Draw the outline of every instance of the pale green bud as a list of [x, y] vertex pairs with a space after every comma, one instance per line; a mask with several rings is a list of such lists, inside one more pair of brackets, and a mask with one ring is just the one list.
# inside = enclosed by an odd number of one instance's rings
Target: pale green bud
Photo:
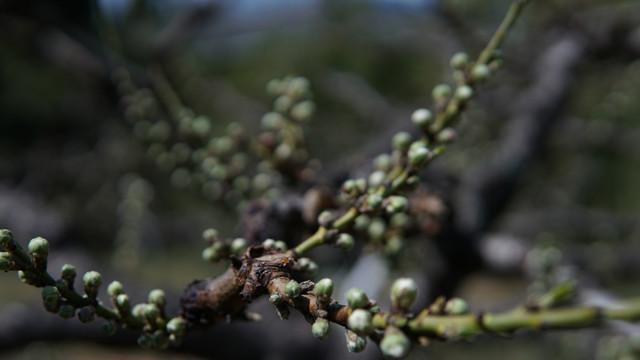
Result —
[[277, 249], [284, 252], [285, 251], [287, 251], [288, 247], [286, 243], [286, 242], [280, 240], [276, 240], [274, 244], [275, 249]]
[[75, 309], [72, 305], [66, 304], [60, 306], [58, 313], [59, 316], [64, 319], [69, 319], [75, 316]]
[[410, 216], [403, 212], [399, 212], [391, 216], [390, 221], [389, 221], [391, 226], [397, 228], [403, 228], [407, 226], [410, 220]]
[[207, 228], [209, 229], [204, 230], [202, 234], [203, 239], [206, 241], [214, 241], [218, 236], [218, 232], [216, 229], [212, 228]]
[[96, 271], [89, 271], [84, 274], [83, 279], [84, 284], [85, 288], [95, 290], [100, 287], [102, 283], [102, 279], [101, 274]]
[[29, 242], [28, 247], [28, 252], [35, 258], [45, 258], [48, 256], [49, 248], [49, 242], [45, 239], [41, 237], [36, 237]]
[[389, 171], [392, 165], [392, 160], [390, 155], [388, 154], [380, 154], [374, 159], [373, 163], [376, 170], [382, 171], [384, 172]]
[[354, 308], [366, 308], [369, 304], [369, 300], [366, 294], [361, 289], [357, 288], [353, 288], [346, 292], [346, 299], [349, 307]]
[[271, 238], [264, 240], [262, 244], [263, 245], [265, 249], [269, 249], [271, 250], [276, 249], [276, 241], [273, 239], [269, 239]]
[[478, 64], [473, 67], [473, 68], [471, 72], [471, 75], [474, 81], [480, 83], [486, 81], [490, 75], [490, 67], [485, 64]]
[[57, 306], [60, 300], [61, 299], [61, 295], [58, 290], [55, 286], [44, 286], [42, 289], [42, 298], [45, 304], [47, 305], [51, 305], [51, 306], [55, 305]]
[[147, 304], [141, 303], [140, 304], [136, 304], [133, 308], [131, 312], [133, 315], [135, 317], [139, 319], [144, 319], [144, 314], [146, 307]]
[[432, 114], [430, 110], [425, 108], [421, 108], [414, 111], [411, 116], [411, 121], [418, 127], [422, 129], [424, 129], [429, 125], [432, 120]]
[[377, 194], [368, 194], [366, 202], [368, 207], [374, 210], [380, 207], [383, 201], [383, 197]]
[[408, 354], [410, 350], [411, 346], [411, 342], [409, 338], [399, 329], [390, 325], [387, 329], [383, 338], [380, 343], [380, 348], [382, 352], [384, 357], [388, 359], [401, 359], [405, 358]]
[[122, 284], [118, 281], [114, 281], [109, 284], [107, 291], [110, 297], [115, 297], [119, 295], [124, 293], [124, 289]]
[[389, 196], [389, 201], [386, 207], [385, 208], [386, 211], [391, 214], [395, 213], [404, 212], [408, 209], [409, 203], [408, 199], [406, 197], [402, 196]]
[[383, 185], [384, 182], [386, 178], [386, 175], [384, 171], [378, 170], [371, 173], [368, 179], [369, 186], [373, 188]]
[[13, 265], [13, 258], [10, 253], [4, 252], [0, 252], [0, 271], [8, 271]]
[[361, 309], [355, 309], [349, 316], [347, 322], [348, 327], [357, 334], [361, 336], [366, 336], [372, 333], [374, 329], [372, 322], [372, 317], [371, 313], [367, 310]]
[[407, 132], [398, 132], [393, 136], [392, 140], [392, 144], [393, 148], [402, 151], [406, 151], [411, 143], [412, 139], [411, 140], [411, 135]]
[[186, 331], [187, 323], [184, 319], [179, 317], [174, 317], [176, 318], [172, 318], [167, 324], [166, 327], [166, 331], [170, 334], [179, 336], [183, 336], [184, 335]]
[[430, 150], [426, 147], [419, 147], [414, 149], [410, 149], [408, 153], [409, 162], [410, 162], [412, 166], [417, 167], [422, 167], [426, 163], [430, 156]]
[[130, 299], [128, 295], [126, 294], [120, 294], [116, 296], [115, 304], [117, 308], [125, 310], [130, 308]]
[[451, 298], [446, 302], [444, 310], [447, 313], [453, 315], [462, 315], [468, 313], [469, 309], [467, 302], [465, 300], [458, 298]]
[[462, 52], [457, 52], [459, 53], [454, 54], [451, 59], [450, 62], [451, 67], [458, 70], [462, 69], [468, 65], [469, 61], [469, 57], [466, 53]]
[[277, 305], [281, 304], [283, 300], [282, 296], [280, 294], [276, 293], [272, 294], [271, 293], [269, 300], [272, 304]]
[[347, 346], [350, 352], [358, 353], [363, 351], [366, 347], [367, 341], [365, 337], [358, 336], [357, 334], [347, 328], [345, 331], [345, 335]]
[[245, 239], [243, 238], [237, 238], [232, 241], [230, 246], [231, 250], [232, 253], [236, 254], [240, 254], [246, 250], [247, 248], [247, 243]]
[[362, 215], [357, 216], [354, 221], [354, 229], [361, 231], [365, 230], [369, 225], [371, 221], [371, 219], [368, 215], [364, 214], [360, 214]]
[[293, 280], [291, 280], [285, 285], [284, 290], [285, 294], [290, 298], [294, 298], [300, 295], [302, 289], [300, 285], [297, 281]]
[[317, 318], [319, 319], [316, 319], [312, 326], [312, 334], [317, 338], [320, 340], [324, 340], [328, 335], [330, 332], [331, 328], [329, 322], [325, 319]]
[[384, 220], [380, 218], [374, 218], [369, 224], [367, 228], [367, 233], [371, 238], [375, 240], [380, 239], [383, 237], [386, 231], [386, 225]]
[[160, 312], [157, 306], [153, 304], [146, 304], [143, 314], [147, 319], [152, 320], [156, 319], [159, 316]]
[[474, 93], [473, 88], [467, 85], [462, 85], [457, 88], [455, 92], [455, 96], [459, 101], [464, 102], [468, 101], [473, 95]]
[[291, 117], [299, 121], [303, 121], [307, 120], [312, 116], [316, 109], [316, 106], [314, 102], [310, 100], [306, 100], [300, 102], [296, 104], [291, 108], [290, 113]]
[[347, 251], [351, 250], [355, 244], [355, 241], [352, 235], [345, 233], [340, 233], [335, 243], [335, 244], [338, 248], [346, 252]]
[[154, 289], [149, 293], [148, 297], [148, 301], [153, 304], [160, 308], [164, 307], [166, 304], [166, 296], [164, 291], [160, 289]]
[[318, 216], [317, 220], [319, 225], [326, 228], [330, 227], [333, 220], [333, 217], [330, 211], [326, 210], [323, 210]]
[[457, 132], [452, 128], [448, 127], [443, 129], [436, 135], [436, 140], [437, 142], [445, 144], [453, 142], [457, 137]]
[[273, 106], [274, 110], [278, 112], [283, 113], [287, 112], [291, 107], [293, 103], [293, 101], [290, 96], [285, 95], [281, 95], [274, 100]]
[[355, 180], [351, 179], [347, 179], [343, 184], [342, 189], [346, 194], [349, 194], [357, 190]]
[[323, 278], [316, 283], [314, 289], [314, 294], [318, 297], [331, 297], [334, 288], [332, 280], [328, 278]]
[[103, 332], [107, 335], [109, 336], [115, 334], [117, 329], [116, 325], [112, 322], [110, 321], [106, 321], [108, 322], [104, 322], [101, 327]]
[[191, 130], [197, 135], [204, 137], [209, 134], [209, 133], [211, 129], [211, 121], [207, 116], [201, 115], [193, 119], [193, 120], [191, 124]]
[[367, 190], [367, 184], [365, 179], [363, 178], [359, 178], [355, 180], [356, 189], [360, 192], [363, 193]]
[[451, 95], [452, 91], [451, 87], [447, 84], [439, 84], [434, 87], [432, 91], [432, 97], [433, 97], [435, 101], [439, 102], [448, 99]]
[[391, 295], [392, 305], [394, 308], [406, 311], [412, 305], [416, 298], [418, 293], [417, 285], [413, 279], [409, 278], [398, 278], [393, 284], [391, 290]]
[[0, 250], [11, 250], [13, 247], [13, 235], [11, 231], [7, 229], [0, 229]]

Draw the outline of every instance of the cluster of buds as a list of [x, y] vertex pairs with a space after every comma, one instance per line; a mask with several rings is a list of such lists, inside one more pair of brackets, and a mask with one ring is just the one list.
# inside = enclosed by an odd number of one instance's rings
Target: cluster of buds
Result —
[[205, 261], [212, 262], [217, 262], [223, 259], [227, 259], [231, 255], [241, 255], [247, 248], [247, 241], [243, 238], [236, 238], [232, 240], [220, 240], [217, 229], [210, 228], [203, 231], [202, 236], [208, 245], [202, 252], [202, 257]]

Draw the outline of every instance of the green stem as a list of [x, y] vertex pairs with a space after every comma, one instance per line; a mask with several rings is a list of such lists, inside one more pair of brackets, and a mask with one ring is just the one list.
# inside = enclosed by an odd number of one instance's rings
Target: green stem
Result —
[[333, 229], [342, 230], [344, 230], [350, 224], [351, 224], [360, 213], [359, 212], [356, 208], [352, 207], [343, 215], [335, 221], [334, 222], [332, 226]]
[[520, 0], [511, 4], [507, 14], [485, 48], [481, 53], [476, 62], [478, 64], [487, 64], [490, 60], [493, 53], [501, 45], [509, 30], [512, 26], [522, 10], [529, 0]]
[[319, 227], [316, 232], [297, 246], [292, 251], [288, 251], [294, 255], [301, 255], [315, 248], [324, 244], [324, 236], [327, 232], [327, 229], [323, 227]]

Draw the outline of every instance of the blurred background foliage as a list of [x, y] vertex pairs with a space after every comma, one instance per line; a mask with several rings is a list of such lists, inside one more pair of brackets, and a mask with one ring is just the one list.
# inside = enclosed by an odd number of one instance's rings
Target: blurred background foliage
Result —
[[[224, 266], [213, 267], [199, 260], [202, 246], [201, 230], [214, 226], [230, 237], [237, 236], [238, 214], [233, 208], [206, 198], [199, 187], [175, 188], [169, 172], [156, 166], [146, 143], [137, 137], [123, 105], [117, 69], [125, 66], [140, 88], [153, 86], [148, 74], [161, 71], [186, 107], [211, 119], [213, 133], [223, 132], [229, 122], [240, 122], [251, 134], [272, 104], [264, 86], [272, 79], [295, 74], [309, 78], [318, 110], [306, 129], [309, 153], [321, 161], [324, 178], [339, 180], [353, 169], [366, 169], [373, 156], [387, 150], [393, 132], [412, 129], [408, 119], [413, 109], [431, 105], [431, 87], [442, 82], [453, 82], [448, 60], [456, 51], [478, 54], [501, 19], [511, 1], [399, 0], [146, 1], [142, 0], [100, 1], [0, 1], [0, 224], [23, 242], [40, 234], [52, 241], [52, 264], [71, 262], [86, 270], [95, 268], [144, 292], [157, 286], [179, 293], [189, 281], [221, 272]], [[539, 1], [529, 4], [503, 48], [505, 67], [490, 79], [458, 125], [459, 140], [432, 166], [452, 179], [461, 179], [498, 150], [510, 118], [518, 113], [515, 95], [535, 81], [535, 62], [547, 46], [566, 33], [581, 32], [609, 45], [584, 57], [574, 72], [575, 82], [559, 116], [517, 184], [517, 191], [488, 231], [532, 250], [556, 249], [560, 256], [547, 255], [597, 284], [623, 296], [638, 296], [640, 181], [640, 59], [640, 4], [636, 1], [583, 0]], [[525, 359], [596, 359], [596, 331], [578, 333], [529, 334], [512, 341], [487, 337], [470, 344], [437, 344], [414, 353], [415, 358], [426, 356], [443, 359], [498, 358]], [[476, 310], [503, 310], [525, 298], [531, 278], [518, 273], [484, 270], [467, 278], [456, 291]], [[41, 340], [0, 354], [0, 358], [81, 358], [101, 352], [105, 358], [190, 358], [183, 354], [164, 355], [128, 349], [115, 353], [97, 345], [47, 342], [46, 333]], [[38, 292], [9, 276], [0, 277], [0, 306], [9, 309], [17, 302], [38, 303]], [[378, 358], [374, 350], [361, 355], [347, 354], [343, 345], [328, 349], [343, 340], [335, 334], [325, 343], [312, 345], [334, 358]], [[417, 239], [418, 256], [401, 255], [414, 261], [439, 261]], [[296, 317], [282, 325], [282, 334], [295, 328]], [[344, 270], [348, 261], [336, 261], [327, 264]], [[163, 102], [148, 105], [166, 115]], [[277, 352], [263, 358], [280, 358]]]

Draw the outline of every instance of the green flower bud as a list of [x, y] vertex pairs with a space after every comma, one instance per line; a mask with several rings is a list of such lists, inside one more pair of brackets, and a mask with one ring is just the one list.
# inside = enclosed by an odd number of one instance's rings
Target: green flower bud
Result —
[[207, 228], [209, 229], [204, 230], [202, 234], [203, 239], [206, 241], [214, 241], [218, 236], [218, 232], [216, 229], [212, 228]]
[[399, 329], [394, 326], [389, 326], [386, 330], [383, 338], [380, 343], [380, 348], [382, 352], [384, 357], [388, 359], [401, 359], [405, 358], [408, 354], [410, 350], [411, 346], [411, 342], [407, 336]]
[[306, 100], [296, 104], [291, 108], [290, 113], [292, 118], [299, 121], [303, 121], [307, 120], [312, 116], [316, 109], [316, 106], [314, 102], [310, 100]]
[[144, 317], [150, 320], [154, 320], [159, 316], [160, 312], [157, 306], [153, 304], [146, 304], [143, 315], [144, 315]]
[[359, 309], [355, 309], [349, 316], [347, 322], [348, 327], [357, 334], [361, 336], [366, 336], [372, 333], [374, 329], [372, 322], [372, 317], [371, 313], [367, 310]]
[[418, 293], [417, 285], [413, 279], [409, 278], [398, 278], [393, 284], [391, 290], [391, 294], [392, 306], [397, 309], [405, 311], [412, 305], [416, 298]]
[[440, 143], [446, 144], [455, 141], [455, 140], [457, 136], [457, 132], [452, 128], [448, 127], [443, 129], [436, 135], [436, 141]]
[[101, 274], [96, 271], [89, 271], [84, 274], [83, 279], [84, 284], [85, 288], [93, 290], [95, 290], [100, 287], [102, 283], [102, 279]]
[[184, 335], [186, 331], [187, 323], [185, 319], [178, 317], [174, 317], [176, 318], [172, 318], [167, 324], [166, 327], [166, 331], [170, 334], [178, 336], [182, 336]]
[[409, 162], [410, 162], [412, 166], [417, 167], [422, 167], [428, 160], [430, 156], [430, 150], [425, 147], [419, 147], [414, 149], [410, 149], [408, 153]]
[[447, 84], [439, 84], [434, 87], [432, 91], [432, 96], [436, 102], [441, 102], [446, 100], [450, 97], [452, 92], [451, 87]]
[[218, 248], [213, 246], [210, 246], [203, 249], [202, 254], [202, 259], [208, 262], [216, 262], [221, 259], [222, 255]]
[[326, 228], [330, 227], [333, 220], [333, 217], [330, 211], [326, 210], [323, 210], [318, 216], [317, 220], [319, 225]]
[[324, 340], [328, 335], [330, 332], [331, 328], [329, 322], [325, 319], [317, 318], [319, 319], [316, 319], [312, 326], [312, 334], [317, 338], [320, 340]]
[[385, 172], [389, 171], [392, 165], [391, 155], [387, 154], [380, 154], [375, 158], [373, 162], [375, 169], [381, 171]]
[[357, 216], [354, 221], [354, 229], [361, 231], [365, 230], [369, 225], [371, 221], [371, 219], [368, 215], [364, 214], [360, 214], [362, 215]]
[[336, 246], [340, 249], [346, 252], [347, 251], [351, 250], [355, 244], [355, 241], [352, 235], [345, 233], [340, 233], [335, 243]]
[[410, 220], [410, 216], [403, 212], [399, 212], [392, 215], [389, 222], [392, 227], [397, 228], [403, 228], [407, 226]]
[[384, 171], [383, 171], [378, 170], [371, 173], [368, 179], [369, 186], [373, 188], [383, 185], [386, 178], [386, 175]]
[[285, 251], [287, 251], [288, 247], [286, 243], [284, 241], [278, 240], [274, 243], [274, 248], [284, 252]]
[[122, 284], [118, 281], [114, 281], [109, 284], [107, 291], [110, 297], [112, 297], [112, 298], [124, 293], [124, 289]]
[[404, 212], [408, 209], [409, 203], [408, 199], [406, 197], [402, 196], [389, 196], [389, 201], [386, 207], [385, 208], [386, 211], [391, 214], [395, 213]]
[[355, 179], [355, 183], [357, 191], [361, 193], [364, 193], [367, 189], [367, 184], [365, 179], [363, 178], [357, 178], [359, 179]]
[[334, 288], [332, 280], [328, 278], [323, 278], [316, 283], [314, 289], [314, 294], [318, 297], [331, 297]]
[[66, 304], [60, 306], [58, 313], [59, 316], [64, 319], [69, 319], [75, 316], [75, 309], [72, 305]]
[[244, 252], [247, 248], [247, 243], [245, 239], [243, 238], [235, 238], [231, 243], [230, 248], [232, 253], [236, 254], [240, 254]]
[[84, 306], [78, 311], [77, 316], [79, 320], [83, 323], [86, 323], [90, 322], [94, 320], [95, 310], [90, 306]]
[[269, 300], [272, 304], [277, 305], [281, 304], [283, 300], [282, 296], [280, 294], [276, 293], [272, 294], [271, 293]]
[[309, 80], [304, 77], [299, 76], [290, 79], [287, 84], [286, 91], [290, 96], [297, 98], [303, 95], [309, 91], [310, 85]]
[[70, 282], [73, 282], [76, 276], [76, 270], [74, 266], [69, 264], [66, 264], [62, 266], [61, 271], [61, 278]]
[[285, 95], [281, 95], [274, 100], [273, 106], [274, 110], [278, 112], [283, 113], [287, 112], [293, 104], [293, 100], [289, 96]]
[[490, 75], [490, 67], [485, 64], [476, 64], [471, 71], [471, 73], [472, 79], [476, 82], [481, 83], [487, 80]]
[[386, 231], [386, 225], [384, 220], [380, 218], [374, 218], [370, 223], [368, 227], [367, 228], [367, 233], [371, 239], [376, 240], [377, 240], [381, 239], [384, 235]]
[[284, 290], [285, 293], [288, 297], [293, 298], [299, 296], [302, 290], [300, 284], [294, 280], [291, 280], [285, 285]]
[[148, 297], [148, 301], [153, 304], [160, 308], [164, 307], [166, 304], [166, 296], [164, 291], [160, 289], [154, 289], [149, 293]]
[[465, 300], [458, 298], [451, 298], [446, 302], [444, 310], [447, 313], [453, 315], [462, 315], [468, 313], [469, 309], [467, 302]]
[[459, 70], [465, 68], [469, 62], [469, 58], [467, 54], [463, 52], [459, 52], [455, 54], [451, 58], [450, 62], [451, 68]]
[[13, 259], [12, 255], [6, 252], [0, 252], [0, 271], [7, 271], [11, 269], [13, 265]]
[[367, 197], [366, 202], [368, 207], [374, 210], [380, 207], [382, 203], [383, 199], [381, 195], [375, 194], [369, 194]]
[[366, 338], [359, 336], [351, 330], [347, 329], [345, 331], [345, 335], [347, 346], [350, 352], [358, 353], [363, 351], [365, 348], [367, 343]]
[[207, 116], [201, 115], [192, 120], [191, 126], [191, 130], [197, 135], [204, 137], [208, 135], [211, 129], [211, 121]]
[[48, 256], [49, 248], [49, 242], [45, 239], [41, 237], [36, 237], [29, 242], [28, 247], [28, 252], [35, 258], [45, 258]]
[[361, 289], [353, 288], [346, 292], [346, 299], [349, 307], [354, 308], [366, 308], [369, 304], [369, 300], [366, 294]]
[[432, 120], [432, 115], [431, 111], [425, 108], [421, 108], [414, 111], [411, 116], [411, 120], [417, 127], [421, 129], [425, 129], [430, 123]]
[[403, 239], [399, 236], [396, 235], [389, 238], [387, 240], [385, 244], [385, 254], [392, 257], [398, 255], [404, 247], [404, 243]]
[[13, 239], [13, 235], [11, 231], [7, 229], [0, 229], [0, 250], [12, 250], [13, 246], [14, 246]]
[[342, 189], [346, 194], [351, 194], [351, 193], [356, 191], [357, 189], [355, 180], [351, 179], [347, 179], [343, 184]]
[[143, 348], [148, 349], [152, 347], [152, 340], [147, 335], [143, 335], [139, 337], [137, 341], [138, 345]]
[[140, 304], [136, 304], [133, 308], [131, 312], [133, 316], [139, 319], [143, 320], [144, 318], [144, 313], [146, 309], [146, 305], [148, 304], [141, 303]]
[[473, 88], [467, 85], [462, 85], [457, 88], [455, 92], [455, 96], [459, 101], [464, 102], [468, 101], [473, 95], [474, 93]]
[[116, 307], [119, 309], [125, 310], [130, 308], [130, 299], [128, 295], [126, 294], [120, 294], [116, 296], [115, 303]]
[[406, 151], [411, 143], [411, 135], [407, 132], [398, 132], [393, 136], [392, 140], [392, 144], [393, 148], [402, 151]]
[[104, 322], [101, 327], [103, 331], [106, 335], [110, 336], [116, 333], [117, 328], [115, 324], [113, 322], [109, 321], [105, 322]]
[[276, 241], [273, 239], [267, 239], [263, 241], [262, 245], [263, 245], [265, 249], [269, 249], [272, 250], [276, 248], [276, 245], [275, 247]]
[[55, 309], [57, 313], [60, 300], [61, 300], [61, 295], [58, 290], [55, 286], [46, 286], [42, 288], [42, 298], [44, 303], [48, 310], [51, 309]]

